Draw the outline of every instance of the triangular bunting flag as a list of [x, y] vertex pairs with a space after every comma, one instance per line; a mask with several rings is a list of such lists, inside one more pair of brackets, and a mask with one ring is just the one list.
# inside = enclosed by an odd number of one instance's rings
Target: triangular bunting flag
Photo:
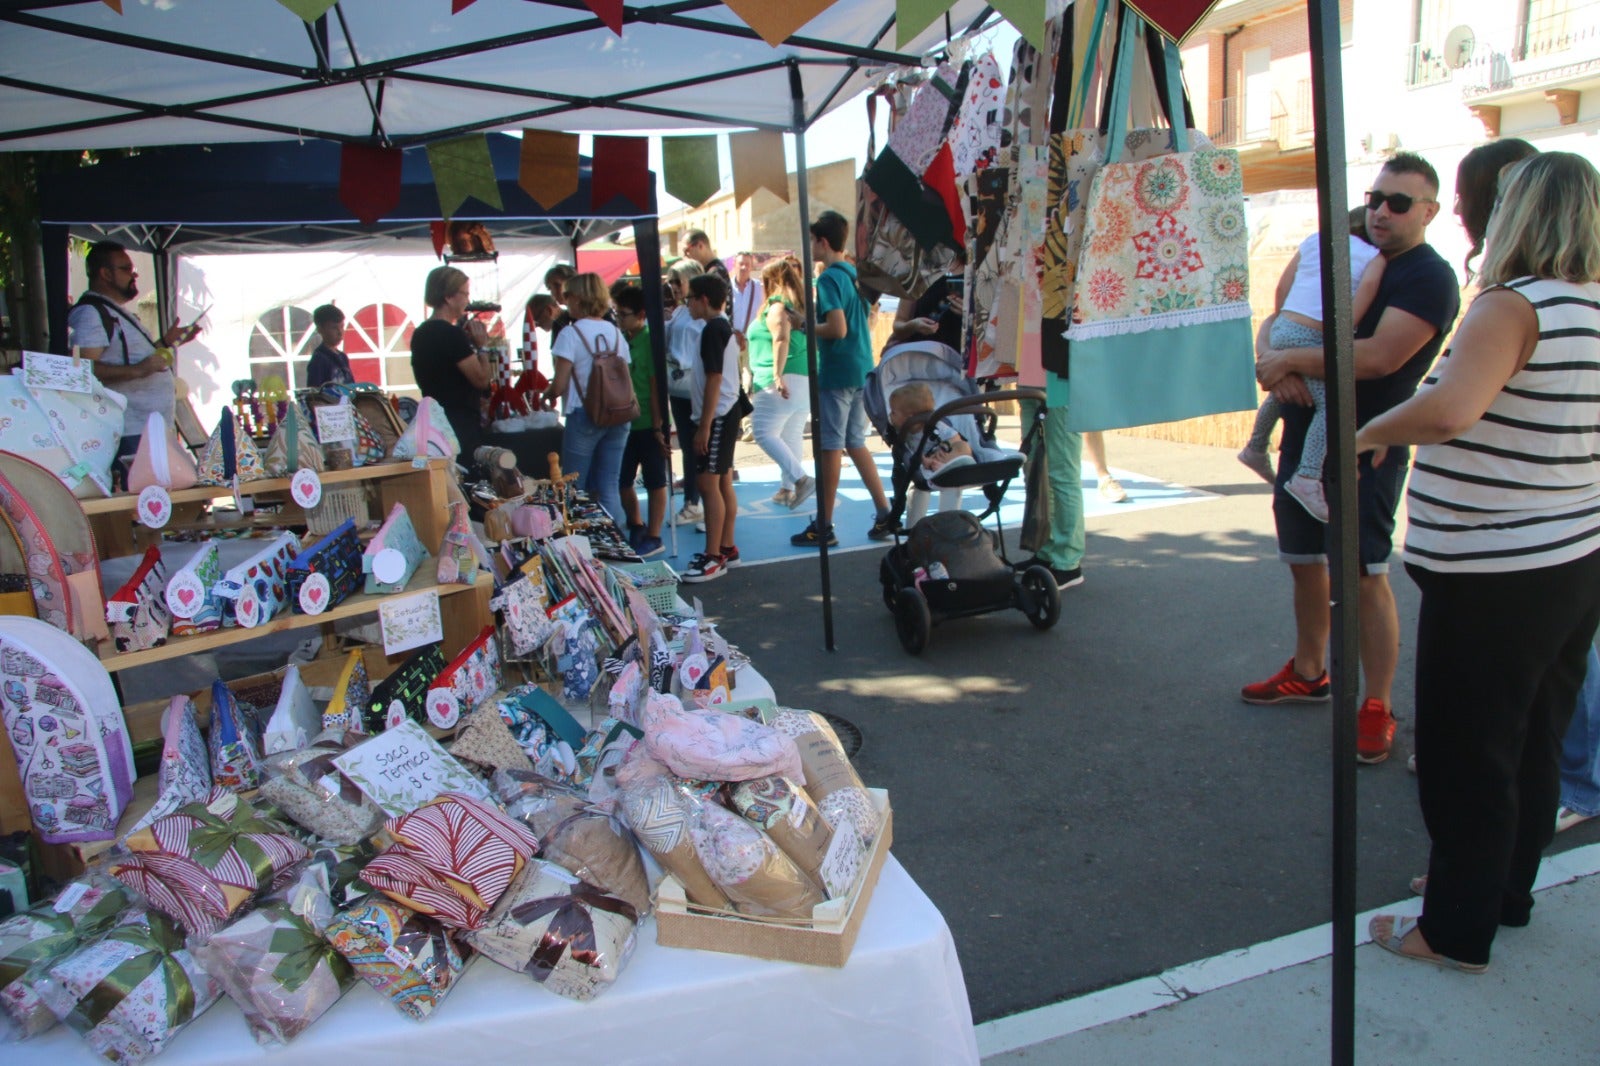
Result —
[[697, 207], [719, 191], [720, 187], [719, 159], [716, 135], [662, 137], [662, 162], [664, 187], [667, 192], [692, 207]]
[[470, 195], [499, 211], [503, 207], [486, 136], [479, 133], [427, 145], [427, 153], [440, 203], [441, 213], [445, 219], [450, 219]]
[[622, 36], [623, 14], [623, 0], [585, 0], [587, 7], [610, 29], [618, 36]]
[[952, 0], [896, 0], [896, 47], [903, 47], [941, 16], [947, 12], [952, 5]]
[[106, 5], [119, 15], [123, 15], [122, 4], [122, 0], [102, 0]]
[[345, 143], [341, 149], [339, 185], [339, 199], [364, 225], [371, 226], [397, 206], [400, 200], [402, 152], [398, 149]]
[[527, 129], [522, 131], [520, 163], [518, 182], [520, 187], [544, 208], [549, 209], [577, 193], [580, 185], [578, 135], [552, 131]]
[[452, 15], [457, 14], [471, 5], [476, 0], [452, 0]]
[[760, 188], [765, 187], [786, 204], [790, 202], [783, 135], [775, 130], [730, 134], [729, 139], [736, 205], [744, 203]]
[[596, 136], [593, 142], [591, 194], [591, 210], [603, 209], [613, 198], [622, 197], [634, 209], [644, 212], [650, 201], [651, 178], [648, 166], [648, 137]]
[[430, 235], [432, 246], [436, 256], [441, 258], [448, 239], [448, 223], [441, 220], [430, 221]]
[[1046, 26], [1046, 0], [990, 0], [990, 6], [1015, 27], [1022, 36], [1040, 52], [1044, 52], [1048, 46]]
[[322, 16], [332, 7], [336, 0], [277, 0], [280, 4], [301, 18], [308, 23], [312, 23]]
[[823, 11], [832, 6], [836, 0], [787, 0], [779, 4], [771, 0], [724, 0], [724, 4], [771, 46], [776, 47]]
[[[1218, 0], [1129, 0], [1128, 5], [1164, 34], [1180, 45], [1184, 40], [1217, 4]], [[1009, 5], [994, 4], [997, 10]]]

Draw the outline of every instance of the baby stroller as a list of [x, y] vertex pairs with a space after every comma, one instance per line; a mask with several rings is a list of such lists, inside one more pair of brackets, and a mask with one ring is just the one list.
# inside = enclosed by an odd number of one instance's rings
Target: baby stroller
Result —
[[[1011, 480], [1021, 471], [1024, 455], [1000, 450], [994, 443], [995, 402], [1030, 398], [1041, 402], [1034, 419], [1025, 429], [1022, 448], [1042, 447], [1044, 391], [1024, 388], [984, 393], [965, 374], [965, 362], [954, 349], [930, 340], [897, 345], [888, 350], [866, 380], [863, 399], [869, 420], [894, 451], [892, 520], [896, 542], [879, 565], [884, 604], [894, 613], [899, 641], [914, 656], [925, 649], [935, 622], [1014, 608], [1021, 610], [1039, 631], [1053, 627], [1060, 615], [1060, 596], [1054, 577], [1046, 567], [1034, 565], [1018, 573], [1007, 560], [998, 511]], [[959, 510], [941, 511], [920, 519], [907, 532], [899, 528], [909, 489], [981, 488], [989, 506], [979, 515]], [[890, 421], [890, 397], [902, 384], [925, 383], [933, 394], [934, 411], [924, 417], [913, 417], [898, 431]], [[967, 440], [975, 454], [947, 464], [929, 478], [922, 461], [954, 431]], [[982, 523], [994, 514], [996, 531], [990, 533]]]

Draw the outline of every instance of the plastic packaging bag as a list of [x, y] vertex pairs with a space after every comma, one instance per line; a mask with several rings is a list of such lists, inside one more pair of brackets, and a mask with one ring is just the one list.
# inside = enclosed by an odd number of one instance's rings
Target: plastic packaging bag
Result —
[[257, 1042], [267, 1046], [288, 1042], [320, 1018], [354, 982], [355, 975], [346, 961], [312, 926], [281, 903], [267, 903], [224, 928], [193, 950], [208, 974], [215, 978], [240, 1008]]
[[341, 911], [327, 927], [326, 935], [359, 976], [407, 1016], [419, 1021], [426, 1019], [448, 995], [471, 958], [470, 950], [460, 941], [458, 933], [375, 892]]
[[103, 935], [136, 904], [127, 888], [103, 876], [91, 875], [67, 885], [55, 898], [0, 922], [0, 1010], [17, 1039], [26, 1039], [53, 1028], [59, 1020], [40, 998], [38, 988], [52, 964]]
[[694, 849], [711, 878], [741, 912], [756, 915], [802, 918], [810, 918], [814, 906], [825, 898], [820, 888], [791, 861], [766, 834], [738, 816], [711, 801], [696, 802], [690, 833]]
[[533, 773], [500, 771], [494, 775], [493, 782], [497, 797], [506, 805], [507, 813], [527, 825], [542, 843], [541, 857], [560, 866], [605, 893], [627, 902], [639, 916], [650, 910], [649, 881], [633, 835], [604, 812], [593, 808], [581, 793]]

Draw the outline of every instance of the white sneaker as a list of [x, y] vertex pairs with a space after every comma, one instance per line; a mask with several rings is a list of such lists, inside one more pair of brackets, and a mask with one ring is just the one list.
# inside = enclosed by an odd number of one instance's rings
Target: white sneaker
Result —
[[816, 488], [816, 481], [812, 476], [802, 475], [796, 482], [793, 491], [792, 500], [789, 505], [791, 510], [797, 509], [813, 496]]
[[685, 504], [675, 516], [676, 524], [700, 523], [704, 519], [703, 507], [698, 504]]
[[1559, 833], [1595, 818], [1595, 815], [1584, 814], [1567, 807], [1563, 806], [1558, 808], [1556, 818], [1555, 831]]
[[1294, 474], [1285, 484], [1285, 491], [1301, 505], [1309, 514], [1320, 522], [1325, 523], [1329, 521], [1329, 510], [1323, 486], [1320, 481], [1300, 474]]
[[1108, 474], [1099, 478], [1098, 490], [1101, 496], [1108, 501], [1114, 503], [1126, 502], [1128, 498], [1126, 491], [1116, 479]]
[[680, 576], [681, 581], [689, 583], [701, 583], [721, 577], [727, 570], [720, 556], [698, 553], [692, 559], [689, 567]]

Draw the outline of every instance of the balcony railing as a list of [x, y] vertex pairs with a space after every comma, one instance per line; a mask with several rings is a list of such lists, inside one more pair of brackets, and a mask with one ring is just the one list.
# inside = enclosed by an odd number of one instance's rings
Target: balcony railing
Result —
[[1592, 70], [1600, 63], [1600, 2], [1589, 2], [1529, 20], [1474, 41], [1469, 55], [1446, 56], [1443, 40], [1420, 42], [1410, 46], [1407, 61], [1407, 84], [1414, 88], [1453, 80], [1467, 98], [1549, 83]]
[[[1262, 115], [1255, 108], [1247, 107], [1247, 98], [1235, 97], [1212, 101], [1210, 129], [1213, 142], [1219, 146], [1232, 146], [1262, 142], [1275, 142], [1281, 151], [1302, 146], [1311, 142], [1313, 131], [1312, 92], [1310, 78], [1296, 81], [1292, 91], [1294, 102], [1292, 110], [1286, 107], [1282, 95], [1275, 91], [1271, 95], [1270, 112]], [[1259, 111], [1269, 111], [1258, 104]]]

